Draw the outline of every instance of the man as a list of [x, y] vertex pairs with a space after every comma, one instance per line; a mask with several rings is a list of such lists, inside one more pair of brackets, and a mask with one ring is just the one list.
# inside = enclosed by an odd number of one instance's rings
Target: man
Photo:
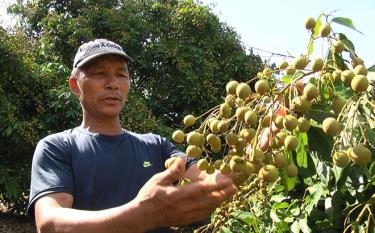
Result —
[[[142, 135], [127, 131], [121, 128], [119, 116], [124, 106], [130, 87], [130, 79], [127, 66], [132, 60], [119, 45], [107, 40], [100, 39], [81, 45], [75, 57], [69, 84], [72, 91], [79, 99], [84, 113], [81, 126], [48, 136], [39, 142], [33, 156], [30, 198], [28, 213], [35, 216], [38, 233], [53, 232], [74, 232], [78, 233], [105, 232], [169, 232], [165, 227], [183, 225], [204, 219], [222, 202], [235, 193], [236, 189], [231, 178], [225, 176], [200, 173], [193, 161], [188, 158], [185, 165], [184, 155], [165, 139], [153, 134]], [[164, 161], [171, 156], [179, 156], [169, 169], [164, 169]], [[174, 185], [183, 176], [196, 182], [183, 186]]]

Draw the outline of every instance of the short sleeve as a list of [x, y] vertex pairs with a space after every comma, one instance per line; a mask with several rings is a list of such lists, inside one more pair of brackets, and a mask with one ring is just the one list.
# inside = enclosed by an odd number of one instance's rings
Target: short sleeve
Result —
[[46, 194], [60, 192], [74, 193], [74, 181], [71, 163], [71, 154], [67, 142], [61, 134], [55, 134], [41, 140], [37, 145], [33, 157], [31, 173], [31, 181], [29, 203], [27, 209], [27, 214], [30, 216], [34, 216], [34, 205], [36, 200]]
[[184, 153], [177, 149], [175, 145], [165, 138], [163, 137], [161, 137], [162, 146], [163, 150], [163, 154], [167, 156], [166, 157], [165, 160], [171, 157], [178, 157], [176, 156], [183, 157], [187, 157], [186, 164], [186, 169], [187, 169], [192, 165], [197, 162], [194, 158], [189, 157]]

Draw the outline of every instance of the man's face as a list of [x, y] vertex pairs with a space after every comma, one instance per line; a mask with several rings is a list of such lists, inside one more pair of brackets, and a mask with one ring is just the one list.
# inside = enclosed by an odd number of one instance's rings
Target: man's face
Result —
[[104, 55], [92, 61], [81, 69], [82, 71], [76, 79], [78, 90], [74, 92], [79, 98], [85, 112], [92, 117], [115, 117], [120, 114], [124, 106], [130, 87], [130, 79], [126, 61], [121, 57], [113, 55]]

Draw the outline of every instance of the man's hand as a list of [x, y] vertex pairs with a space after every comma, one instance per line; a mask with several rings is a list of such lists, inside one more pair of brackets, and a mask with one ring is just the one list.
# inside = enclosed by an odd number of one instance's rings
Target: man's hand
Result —
[[169, 169], [161, 173], [155, 175], [142, 187], [134, 201], [138, 202], [146, 211], [145, 216], [153, 216], [152, 225], [157, 226], [176, 226], [189, 224], [207, 218], [210, 213], [224, 201], [234, 194], [237, 190], [231, 178], [226, 176], [218, 175], [207, 176], [206, 179], [182, 186], [172, 185], [181, 178], [182, 178], [185, 172], [185, 164], [182, 158], [178, 158]]

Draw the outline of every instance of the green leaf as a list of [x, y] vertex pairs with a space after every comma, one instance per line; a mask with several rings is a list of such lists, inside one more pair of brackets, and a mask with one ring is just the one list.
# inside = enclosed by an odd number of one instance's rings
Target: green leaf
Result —
[[362, 34], [363, 36], [363, 33], [356, 29], [351, 19], [342, 17], [336, 17], [332, 19], [331, 22], [334, 22], [341, 25], [345, 26], [354, 30]]
[[292, 76], [288, 75], [286, 76], [281, 77], [281, 79], [280, 80], [286, 84], [287, 84], [291, 83], [292, 79]]
[[286, 176], [285, 181], [286, 187], [289, 192], [291, 190], [296, 186], [297, 182], [297, 177], [291, 178]]
[[374, 147], [375, 147], [375, 134], [374, 130], [367, 127], [365, 131], [365, 135], [368, 142]]
[[232, 214], [235, 218], [236, 218], [250, 225], [253, 221], [253, 220], [255, 217], [253, 213], [241, 211], [239, 210]]
[[276, 194], [278, 195], [272, 195], [271, 198], [271, 200], [269, 201], [274, 202], [281, 202], [287, 198], [285, 195], [281, 194]]
[[221, 233], [232, 233], [232, 231], [228, 228], [224, 226], [222, 226], [221, 231]]
[[289, 204], [286, 202], [280, 202], [278, 203], [274, 203], [272, 206], [272, 208], [277, 209], [284, 209], [289, 207]]
[[271, 209], [270, 214], [270, 216], [273, 221], [279, 223], [277, 222], [281, 222], [281, 220], [278, 216], [275, 209]]
[[297, 162], [298, 166], [303, 168], [307, 168], [308, 163], [307, 162], [307, 155], [306, 150], [308, 146], [308, 140], [307, 133], [298, 133], [297, 136], [298, 141], [298, 145], [296, 149], [297, 157]]
[[291, 231], [294, 233], [299, 233], [300, 231], [300, 227], [299, 222], [297, 219], [291, 226]]
[[311, 197], [311, 201], [310, 202], [305, 209], [308, 213], [309, 213], [314, 209], [321, 198], [322, 197], [326, 197], [329, 192], [329, 191], [326, 186], [322, 183], [318, 183], [313, 186], [307, 188], [307, 189], [309, 192]]
[[321, 20], [321, 16], [322, 18], [323, 14], [320, 14], [317, 19], [316, 22], [316, 24], [313, 31], [313, 36], [314, 38], [318, 36], [320, 27], [322, 25]]
[[375, 64], [373, 65], [367, 69], [369, 70], [367, 71], [374, 72], [375, 72]]
[[311, 55], [313, 53], [314, 49], [314, 38], [311, 37], [308, 44], [308, 55]]
[[300, 230], [304, 233], [309, 233], [311, 232], [311, 228], [308, 226], [307, 221], [307, 217], [303, 218], [299, 219], [298, 223], [299, 221]]
[[286, 217], [285, 219], [284, 217], [284, 222], [290, 223], [293, 222], [294, 218], [292, 217]]

